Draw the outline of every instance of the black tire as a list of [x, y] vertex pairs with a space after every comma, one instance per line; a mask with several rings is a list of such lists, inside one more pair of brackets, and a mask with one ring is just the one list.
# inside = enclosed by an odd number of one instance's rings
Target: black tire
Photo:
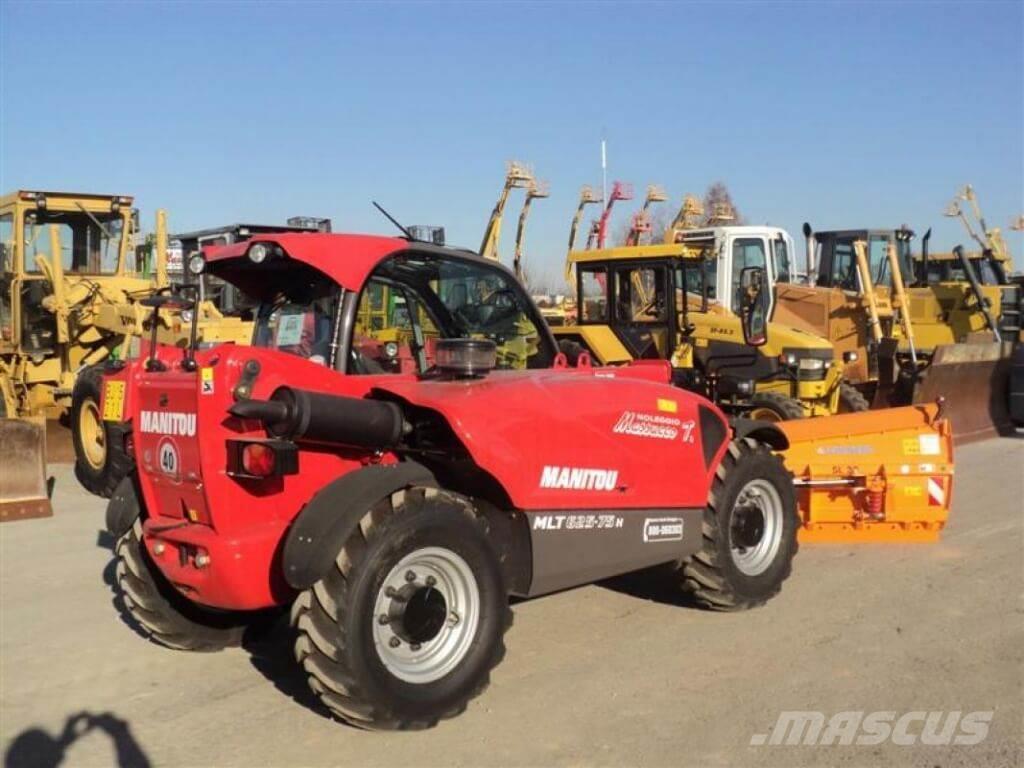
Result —
[[839, 413], [850, 413], [866, 411], [870, 409], [870, 404], [863, 394], [855, 387], [851, 384], [847, 382], [840, 383], [839, 402]]
[[[758, 409], [771, 412], [776, 421], [800, 419], [805, 417], [805, 412], [799, 401], [787, 396], [771, 392], [754, 393], [750, 400], [750, 414], [756, 413]], [[762, 414], [757, 418], [765, 418]]]
[[82, 486], [92, 493], [105, 498], [110, 498], [120, 482], [134, 470], [134, 461], [125, 448], [125, 439], [129, 430], [125, 424], [101, 421], [105, 451], [101, 464], [95, 465], [88, 459], [80, 425], [84, 407], [94, 407], [98, 410], [101, 394], [102, 372], [99, 366], [92, 366], [82, 371], [77, 377], [73, 391], [70, 418], [75, 458], [75, 474]]
[[241, 614], [208, 610], [184, 598], [169, 584], [153, 563], [141, 542], [141, 524], [137, 520], [128, 532], [118, 540], [115, 551], [116, 561], [117, 591], [129, 613], [142, 630], [145, 635], [157, 643], [172, 649], [209, 652], [240, 644], [247, 626], [263, 614]]
[[[334, 715], [352, 725], [372, 729], [421, 729], [458, 714], [488, 686], [490, 672], [505, 655], [503, 636], [513, 620], [500, 566], [479, 520], [453, 499], [443, 495], [427, 498], [422, 490], [410, 490], [378, 503], [364, 518], [338, 554], [335, 565], [323, 579], [296, 599], [291, 618], [296, 631], [295, 655], [307, 673], [310, 688]], [[386, 651], [375, 646], [375, 637], [388, 631], [402, 633], [406, 627], [406, 616], [380, 624], [379, 600], [390, 600], [388, 614], [398, 604], [411, 606], [414, 600], [383, 591], [385, 580], [393, 577], [403, 558], [415, 557], [429, 547], [456, 554], [471, 571], [478, 589], [477, 620], [464, 631], [460, 654], [442, 677], [413, 683], [399, 677], [385, 662]], [[424, 575], [416, 573], [408, 588], [418, 594], [430, 589], [419, 587]], [[457, 626], [457, 618], [442, 597], [444, 616], [456, 619], [449, 627]], [[423, 644], [444, 642], [443, 627]], [[408, 643], [409, 653], [417, 653], [421, 647]], [[388, 643], [398, 641], [397, 648], [406, 649], [396, 635]], [[431, 652], [429, 644], [423, 658]]]
[[[680, 568], [683, 589], [693, 594], [698, 603], [709, 609], [727, 611], [746, 609], [761, 605], [779, 592], [782, 584], [791, 572], [792, 561], [798, 549], [797, 537], [798, 519], [791, 474], [784, 468], [781, 458], [756, 441], [746, 438], [731, 443], [716, 472], [703, 518], [701, 549]], [[762, 525], [761, 537], [746, 550], [736, 551], [733, 544], [740, 546], [739, 537], [751, 535], [742, 525], [757, 505], [736, 503], [752, 481], [762, 481], [774, 488], [779, 509], [770, 541], [778, 541], [774, 551], [766, 545], [763, 570], [757, 571], [749, 562], [741, 567], [739, 559], [745, 551], [756, 552], [762, 541], [768, 542], [767, 525]], [[762, 522], [767, 516], [761, 511]]]

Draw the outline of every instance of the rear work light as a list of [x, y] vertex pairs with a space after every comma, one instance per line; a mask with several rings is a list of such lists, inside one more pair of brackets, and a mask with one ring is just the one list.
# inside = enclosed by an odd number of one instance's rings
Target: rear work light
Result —
[[298, 454], [296, 444], [283, 440], [227, 440], [228, 458], [227, 474], [232, 477], [248, 479], [257, 479], [297, 474], [298, 470]]

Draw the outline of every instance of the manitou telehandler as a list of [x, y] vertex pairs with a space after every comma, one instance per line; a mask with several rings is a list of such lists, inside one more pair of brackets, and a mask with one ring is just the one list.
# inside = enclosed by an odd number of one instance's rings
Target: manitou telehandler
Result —
[[[178, 650], [212, 650], [239, 643], [247, 627], [290, 605], [295, 654], [315, 695], [335, 716], [362, 728], [420, 728], [460, 713], [487, 685], [491, 671], [503, 658], [510, 597], [539, 595], [663, 563], [680, 587], [709, 609], [734, 610], [761, 605], [780, 591], [801, 538], [935, 540], [947, 519], [953, 469], [949, 432], [936, 406], [891, 411], [882, 425], [869, 413], [783, 425], [729, 419], [706, 399], [671, 385], [668, 363], [643, 362], [616, 368], [568, 367], [528, 296], [509, 269], [471, 253], [406, 239], [363, 236], [281, 234], [207, 251], [206, 272], [232, 283], [259, 302], [253, 346], [179, 350], [160, 347], [106, 375], [103, 409], [133, 426], [136, 471], [119, 486], [107, 509], [107, 528], [116, 538], [116, 588], [138, 625], [153, 641]], [[376, 285], [404, 296], [413, 371], [394, 370], [380, 347], [363, 345], [355, 319]], [[765, 342], [767, 302], [762, 270], [753, 267], [743, 275], [742, 332], [751, 346]], [[528, 358], [502, 354], [526, 330], [538, 341]], [[430, 341], [422, 330], [427, 319], [438, 334]]]

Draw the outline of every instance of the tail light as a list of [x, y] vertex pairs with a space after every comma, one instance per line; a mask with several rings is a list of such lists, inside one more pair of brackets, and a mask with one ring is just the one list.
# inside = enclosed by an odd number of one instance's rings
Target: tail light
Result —
[[298, 454], [296, 444], [283, 440], [230, 440], [227, 442], [228, 456], [227, 475], [238, 478], [255, 479], [297, 474], [298, 470]]

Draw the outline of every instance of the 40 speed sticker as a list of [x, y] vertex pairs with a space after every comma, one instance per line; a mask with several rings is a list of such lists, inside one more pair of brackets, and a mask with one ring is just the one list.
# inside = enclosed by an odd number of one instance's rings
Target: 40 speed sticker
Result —
[[180, 459], [178, 449], [173, 440], [165, 437], [159, 441], [157, 448], [157, 463], [160, 471], [164, 474], [175, 479], [180, 478]]

